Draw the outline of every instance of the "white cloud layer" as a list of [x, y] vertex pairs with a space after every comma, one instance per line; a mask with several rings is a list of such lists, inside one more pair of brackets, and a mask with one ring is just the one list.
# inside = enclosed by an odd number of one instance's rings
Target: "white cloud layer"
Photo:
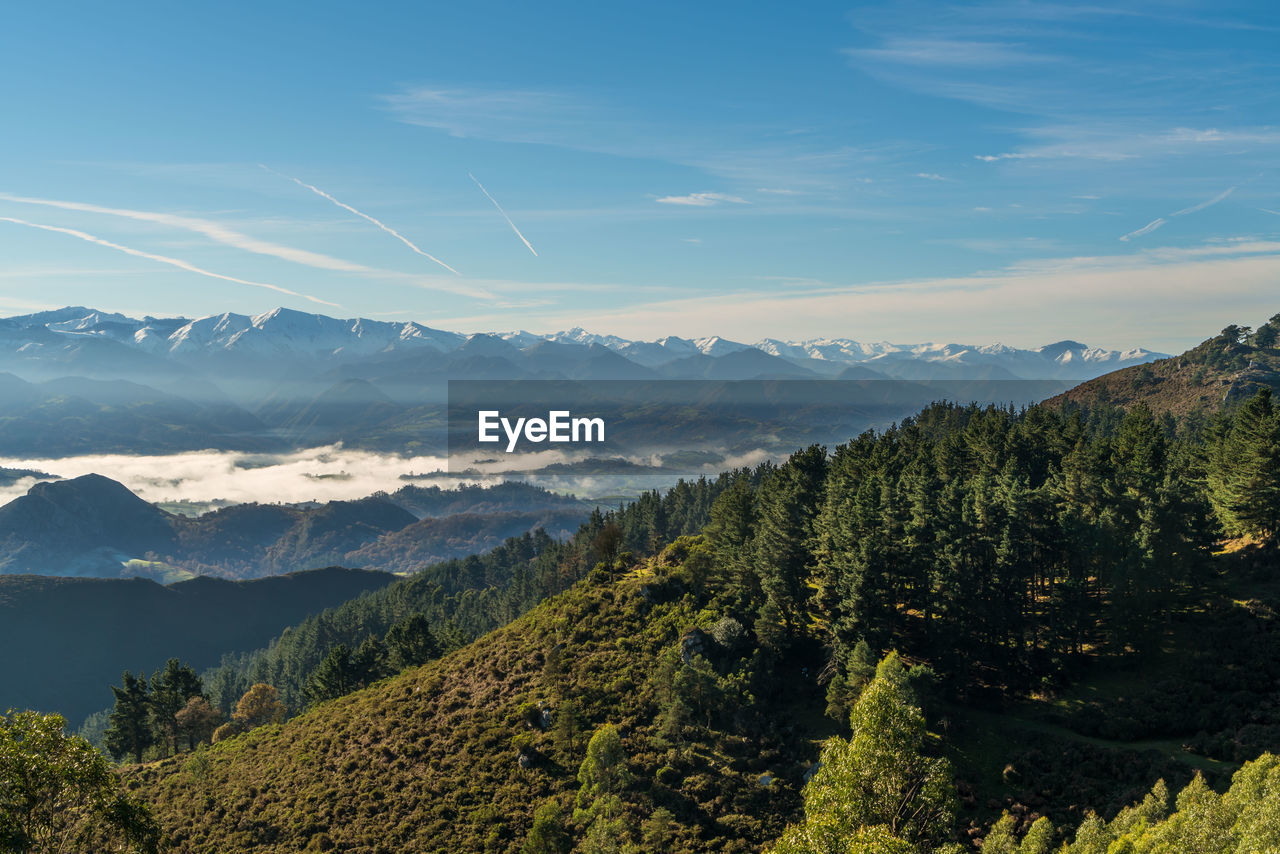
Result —
[[969, 343], [999, 341], [1016, 346], [1033, 347], [1071, 337], [1095, 346], [1124, 348], [1138, 345], [1173, 352], [1203, 339], [1229, 323], [1253, 323], [1274, 313], [1274, 284], [1280, 277], [1280, 241], [1229, 241], [1187, 248], [1154, 248], [1131, 254], [1043, 259], [971, 276], [845, 286], [815, 285], [661, 301], [623, 311], [550, 315], [528, 320], [529, 329], [549, 331], [575, 324], [640, 339], [673, 334], [689, 337], [716, 334], [747, 342], [766, 338], [801, 338], [825, 335], [904, 342], [954, 339], [960, 329]]

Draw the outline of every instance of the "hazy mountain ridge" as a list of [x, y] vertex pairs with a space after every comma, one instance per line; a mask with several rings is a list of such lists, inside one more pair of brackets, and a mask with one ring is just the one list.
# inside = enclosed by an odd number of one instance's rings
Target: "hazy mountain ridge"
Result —
[[191, 573], [236, 578], [268, 576], [340, 563], [374, 569], [408, 571], [427, 563], [472, 553], [534, 528], [545, 527], [552, 536], [563, 536], [588, 515], [586, 503], [525, 485], [506, 484], [485, 488], [476, 487], [457, 495], [410, 486], [392, 494], [380, 494], [353, 501], [334, 501], [314, 507], [286, 505], [243, 504], [217, 510], [194, 518], [173, 515], [139, 498], [122, 485], [106, 477], [92, 474], [67, 480], [37, 483], [28, 493], [0, 507], [0, 575], [31, 574], [104, 578], [149, 577], [165, 580]]
[[259, 647], [308, 615], [340, 604], [362, 593], [384, 587], [396, 578], [388, 573], [334, 567], [247, 581], [199, 578], [164, 586], [145, 579], [60, 578], [30, 575], [0, 575], [0, 647], [26, 653], [0, 657], [0, 706], [56, 709], [74, 722], [111, 701], [107, 686], [118, 680], [123, 667], [149, 674], [174, 655], [201, 669], [216, 664], [224, 653]]

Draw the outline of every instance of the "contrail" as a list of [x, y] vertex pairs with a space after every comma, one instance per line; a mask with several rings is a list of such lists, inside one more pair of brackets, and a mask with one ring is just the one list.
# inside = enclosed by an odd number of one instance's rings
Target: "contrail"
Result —
[[199, 218], [164, 213], [107, 207], [92, 204], [45, 199], [0, 193], [0, 200], [120, 217], [162, 225], [201, 234], [219, 243], [257, 254], [269, 256], [320, 269], [348, 272], [371, 273], [375, 271], [367, 266], [322, 254], [273, 243], [246, 235], [215, 222]]
[[467, 174], [477, 185], [484, 195], [492, 202], [513, 230], [535, 257], [539, 256], [535, 249], [519, 230], [514, 223], [494, 198], [475, 177], [472, 173]]
[[114, 249], [130, 255], [170, 265], [186, 271], [213, 278], [240, 284], [268, 289], [279, 293], [302, 298], [312, 302], [340, 309], [340, 304], [327, 301], [272, 284], [242, 279], [209, 271], [178, 259], [146, 252], [115, 243], [78, 230], [36, 223], [10, 217], [0, 216], [0, 221], [8, 222], [42, 230], [70, 235], [94, 244]]
[[1236, 187], [1232, 186], [1216, 196], [1206, 201], [1178, 211], [1169, 216], [1176, 217], [1185, 215], [1203, 210], [1224, 200], [1233, 193]]
[[1142, 236], [1150, 233], [1156, 230], [1168, 222], [1165, 218], [1157, 218], [1141, 228], [1133, 231], [1120, 237], [1119, 239], [1126, 242], [1133, 238]]
[[1187, 215], [1198, 212], [1215, 205], [1229, 197], [1238, 187], [1232, 186], [1210, 199], [1183, 209], [1168, 214], [1167, 218], [1163, 217], [1158, 218], [1145, 226], [1122, 236], [1118, 239], [1126, 242], [1133, 238], [1145, 235], [1163, 226], [1170, 219]]
[[358, 210], [353, 207], [342, 202], [315, 186], [270, 168], [263, 164], [257, 164], [264, 170], [293, 182], [308, 189], [338, 206], [368, 221], [380, 229], [401, 241], [413, 251], [443, 267], [456, 275], [461, 275], [457, 270], [429, 253], [423, 250], [397, 231], [373, 217]]

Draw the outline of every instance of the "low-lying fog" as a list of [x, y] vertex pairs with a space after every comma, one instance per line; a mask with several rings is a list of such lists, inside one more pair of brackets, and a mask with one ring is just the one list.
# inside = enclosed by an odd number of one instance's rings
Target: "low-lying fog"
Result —
[[[320, 502], [361, 498], [379, 491], [392, 492], [408, 484], [451, 488], [463, 483], [492, 483], [519, 478], [551, 490], [594, 500], [608, 500], [634, 496], [643, 490], [668, 486], [676, 479], [677, 473], [609, 472], [583, 473], [533, 472], [520, 478], [501, 459], [468, 464], [465, 474], [455, 459], [452, 469], [457, 475], [441, 474], [452, 466], [445, 457], [401, 457], [332, 445], [276, 454], [210, 450], [159, 455], [88, 455], [47, 459], [0, 456], [0, 468], [32, 470], [67, 479], [94, 472], [120, 482], [145, 500], [156, 503], [188, 503], [194, 506], [181, 512], [195, 512], [211, 504]], [[764, 450], [735, 454], [716, 454], [694, 470], [681, 472], [689, 476], [756, 464], [769, 456]], [[571, 458], [557, 451], [521, 455], [520, 469], [528, 470], [568, 463]], [[39, 479], [26, 477], [0, 487], [0, 505], [26, 493]], [[661, 458], [654, 456], [627, 457], [625, 462], [640, 466], [661, 465]]]

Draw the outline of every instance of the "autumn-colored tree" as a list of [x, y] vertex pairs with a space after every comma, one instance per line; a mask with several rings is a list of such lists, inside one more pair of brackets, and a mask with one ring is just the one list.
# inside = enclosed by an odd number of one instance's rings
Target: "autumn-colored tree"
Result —
[[184, 707], [174, 715], [178, 735], [186, 738], [188, 749], [193, 749], [201, 742], [209, 739], [212, 733], [223, 720], [221, 713], [214, 709], [203, 696], [194, 696], [189, 699]]
[[265, 683], [255, 683], [238, 701], [232, 720], [240, 730], [247, 730], [264, 724], [278, 722], [284, 719], [286, 712], [285, 706], [279, 699], [277, 690], [272, 686]]

